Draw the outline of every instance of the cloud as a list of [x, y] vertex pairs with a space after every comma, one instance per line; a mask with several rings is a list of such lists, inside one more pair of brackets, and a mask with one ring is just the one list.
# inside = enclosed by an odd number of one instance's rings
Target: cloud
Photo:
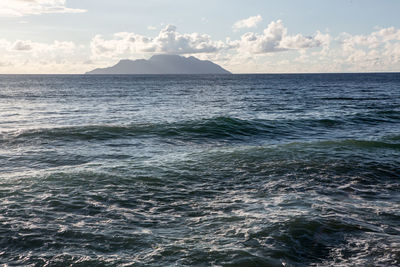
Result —
[[386, 43], [400, 41], [400, 30], [393, 27], [384, 28], [374, 32], [368, 35], [351, 35], [344, 32], [338, 39], [342, 44], [343, 49], [346, 51], [351, 51], [357, 48], [364, 47], [364, 48], [375, 49]]
[[0, 51], [1, 73], [82, 73], [88, 70], [88, 66], [82, 63], [89, 59], [87, 51], [88, 48], [70, 41], [55, 41], [47, 43], [43, 42], [37, 42], [29, 40], [18, 40], [12, 41], [5, 39], [0, 39]]
[[92, 39], [90, 47], [91, 47], [92, 54], [95, 58], [108, 57], [118, 57], [126, 55], [141, 53], [154, 53], [177, 54], [186, 54], [211, 53], [224, 49], [225, 45], [223, 41], [213, 41], [209, 35], [196, 33], [186, 34], [179, 33], [174, 25], [168, 25], [163, 29], [162, 29], [156, 37], [149, 37], [133, 33], [126, 32], [122, 32], [114, 34], [112, 39], [105, 39], [102, 35], [97, 35]]
[[4, 39], [0, 39], [0, 52], [3, 52], [3, 58], [8, 56], [9, 60], [11, 59], [41, 59], [45, 58], [49, 60], [53, 59], [68, 58], [76, 52], [79, 48], [75, 43], [66, 41], [53, 41], [52, 43], [48, 43], [34, 42], [30, 40], [17, 40], [13, 42]]
[[344, 59], [344, 62], [351, 66], [354, 70], [355, 67], [360, 68], [364, 71], [378, 70], [386, 70], [390, 71], [389, 66], [400, 66], [400, 30], [393, 27], [384, 28], [366, 35], [353, 35], [346, 33], [341, 34], [337, 39], [341, 45], [341, 55]]
[[12, 43], [4, 40], [0, 43], [0, 47], [3, 46], [7, 51], [12, 52], [30, 52], [32, 56], [41, 56], [48, 57], [52, 54], [56, 55], [59, 54], [69, 54], [73, 53], [77, 46], [73, 42], [63, 41], [57, 41], [57, 40], [52, 43], [43, 43], [35, 42], [28, 40], [18, 40]]
[[53, 13], [79, 13], [86, 12], [86, 10], [80, 9], [75, 9], [66, 7], [66, 0], [0, 0], [0, 16], [11, 17], [19, 17], [29, 15], [35, 15]]
[[330, 40], [330, 35], [318, 32], [313, 36], [304, 36], [300, 34], [291, 36], [287, 34], [287, 30], [284, 26], [281, 20], [271, 22], [262, 34], [251, 32], [246, 33], [242, 35], [240, 40], [236, 40], [214, 41], [208, 34], [192, 33], [179, 33], [174, 25], [168, 25], [161, 30], [155, 38], [128, 32], [120, 32], [115, 34], [110, 38], [106, 38], [101, 35], [96, 35], [92, 40], [90, 45], [91, 49], [91, 53], [94, 59], [105, 58], [118, 58], [147, 53], [184, 54], [192, 54], [223, 53], [228, 51], [241, 53], [258, 54], [304, 49], [318, 47], [325, 47], [329, 46]]
[[9, 67], [13, 65], [9, 62], [1, 62], [0, 60], [0, 68]]
[[243, 52], [258, 54], [284, 51], [291, 50], [305, 49], [309, 48], [320, 47], [324, 45], [329, 45], [329, 39], [328, 35], [324, 35], [319, 32], [314, 36], [305, 36], [298, 34], [293, 36], [287, 35], [287, 28], [285, 28], [281, 19], [270, 23], [266, 29], [260, 34], [249, 32], [242, 35], [240, 40], [231, 42], [232, 46], [236, 47]]
[[262, 20], [262, 19], [261, 15], [256, 15], [258, 16], [253, 16], [246, 19], [240, 20], [236, 22], [233, 26], [233, 29], [236, 31], [240, 29], [247, 28], [253, 28], [257, 26]]
[[17, 41], [12, 45], [11, 50], [20, 51], [28, 51], [32, 50], [32, 44], [31, 46], [30, 41], [26, 42], [28, 41], [24, 41], [18, 40], [20, 41]]

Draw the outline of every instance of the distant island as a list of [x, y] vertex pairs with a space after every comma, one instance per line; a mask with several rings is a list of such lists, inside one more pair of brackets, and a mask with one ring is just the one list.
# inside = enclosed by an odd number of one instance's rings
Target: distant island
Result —
[[99, 68], [88, 72], [85, 74], [232, 74], [220, 66], [208, 60], [200, 60], [192, 56], [190, 57], [186, 57], [175, 55], [154, 55], [148, 60], [143, 59], [135, 60], [122, 60], [112, 67], [104, 68]]

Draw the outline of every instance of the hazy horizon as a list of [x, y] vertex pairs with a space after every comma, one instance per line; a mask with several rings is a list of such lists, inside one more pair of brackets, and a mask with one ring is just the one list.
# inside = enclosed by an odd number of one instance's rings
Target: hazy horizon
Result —
[[1, 37], [0, 42], [0, 74], [81, 74], [96, 68], [108, 67], [123, 59], [147, 59], [156, 54], [175, 54], [209, 60], [234, 73], [321, 73], [400, 72], [400, 23], [397, 12], [400, 8], [399, 1], [348, 1], [344, 0], [331, 2], [314, 0], [298, 1], [291, 0], [267, 2], [253, 0], [248, 3], [223, 0], [216, 3], [208, 0], [199, 2], [153, 0], [141, 3], [126, 0], [106, 1], [48, 0], [3, 0], [0, 4]]

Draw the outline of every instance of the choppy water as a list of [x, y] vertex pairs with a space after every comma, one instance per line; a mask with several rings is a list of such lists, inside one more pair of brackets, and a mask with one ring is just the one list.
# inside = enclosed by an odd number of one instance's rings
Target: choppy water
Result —
[[357, 266], [399, 266], [400, 259], [400, 74], [327, 74], [323, 75], [249, 75], [201, 76], [0, 76], [0, 264], [31, 266]]

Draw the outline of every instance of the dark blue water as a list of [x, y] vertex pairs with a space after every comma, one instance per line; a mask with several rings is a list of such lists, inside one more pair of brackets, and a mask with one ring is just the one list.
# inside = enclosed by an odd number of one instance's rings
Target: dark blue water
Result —
[[9, 266], [355, 266], [398, 266], [400, 262], [400, 74], [387, 74], [259, 75], [193, 76], [0, 76], [0, 263]]

